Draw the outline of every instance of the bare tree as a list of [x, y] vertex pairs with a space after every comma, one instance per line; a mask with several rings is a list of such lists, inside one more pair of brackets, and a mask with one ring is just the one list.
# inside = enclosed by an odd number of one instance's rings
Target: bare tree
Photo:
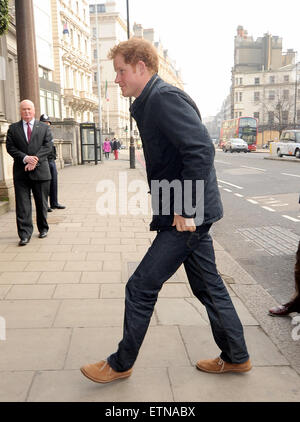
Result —
[[289, 94], [288, 90], [278, 90], [276, 94], [267, 101], [262, 102], [263, 107], [264, 107], [268, 114], [268, 121], [267, 125], [271, 131], [272, 130], [278, 131], [280, 135], [284, 129], [288, 128], [289, 124], [293, 123], [294, 111], [294, 95]]

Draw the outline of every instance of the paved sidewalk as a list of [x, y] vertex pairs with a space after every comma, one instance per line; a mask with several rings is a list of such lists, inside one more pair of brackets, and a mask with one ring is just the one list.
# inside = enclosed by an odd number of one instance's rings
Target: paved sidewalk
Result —
[[[128, 151], [122, 151], [118, 161], [111, 159], [101, 164], [69, 167], [59, 171], [59, 201], [68, 207], [64, 210], [56, 210], [49, 215], [50, 231], [47, 238], [39, 240], [36, 228], [29, 245], [21, 248], [17, 246], [18, 241], [14, 211], [0, 216], [0, 315], [6, 320], [6, 340], [0, 340], [0, 401], [42, 402], [46, 401], [145, 402], [199, 402], [222, 401], [229, 402], [300, 401], [300, 342], [292, 339], [291, 318], [274, 319], [267, 315], [268, 308], [276, 303], [274, 299], [261, 287], [215, 242], [217, 263], [245, 329], [246, 340], [254, 368], [250, 373], [213, 375], [198, 371], [195, 367], [196, 360], [218, 356], [219, 351], [213, 340], [205, 308], [193, 297], [182, 267], [165, 285], [160, 293], [150, 326], [131, 377], [106, 385], [96, 384], [84, 378], [79, 370], [81, 365], [101, 360], [115, 350], [122, 334], [125, 284], [156, 235], [148, 231], [150, 216], [117, 215], [104, 217], [97, 214], [96, 204], [103, 193], [96, 192], [97, 182], [108, 179], [118, 182], [120, 172], [127, 172], [128, 184], [133, 180], [145, 181], [144, 170], [138, 159], [135, 170], [129, 170]], [[120, 193], [127, 192], [124, 185]]]

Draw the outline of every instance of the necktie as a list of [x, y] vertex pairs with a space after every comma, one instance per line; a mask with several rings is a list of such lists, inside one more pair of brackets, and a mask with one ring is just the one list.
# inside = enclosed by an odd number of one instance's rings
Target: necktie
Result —
[[27, 137], [28, 143], [30, 142], [32, 130], [31, 130], [29, 122], [27, 124]]

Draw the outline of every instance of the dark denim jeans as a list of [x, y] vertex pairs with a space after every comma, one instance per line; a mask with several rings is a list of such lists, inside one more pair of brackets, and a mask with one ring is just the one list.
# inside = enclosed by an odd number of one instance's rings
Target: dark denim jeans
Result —
[[227, 362], [236, 363], [244, 363], [249, 357], [244, 339], [243, 328], [222, 279], [218, 273], [215, 262], [215, 256], [211, 237], [208, 233], [211, 225], [198, 227], [197, 232], [179, 232], [175, 229], [158, 232], [157, 236], [133, 275], [129, 279], [126, 288], [124, 325], [123, 330], [123, 338], [119, 344], [117, 352], [109, 356], [107, 360], [112, 368], [117, 371], [125, 371], [133, 366], [148, 328], [158, 295], [163, 283], [171, 277], [183, 262], [190, 285], [194, 294], [206, 308], [209, 318], [214, 339], [221, 351], [221, 358]]

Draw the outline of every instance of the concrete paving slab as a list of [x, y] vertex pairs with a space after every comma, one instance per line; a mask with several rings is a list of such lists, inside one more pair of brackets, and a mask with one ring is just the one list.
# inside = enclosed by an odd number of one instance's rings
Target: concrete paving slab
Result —
[[120, 261], [121, 256], [120, 253], [106, 252], [88, 252], [87, 255], [86, 260], [89, 261]]
[[[100, 284], [105, 283], [120, 283], [122, 280], [121, 276], [121, 272], [117, 271], [103, 271], [99, 272], [83, 272], [82, 274], [81, 283], [96, 283]], [[105, 262], [104, 265], [105, 267]]]
[[26, 398], [28, 390], [31, 384], [35, 372], [29, 371], [18, 372], [14, 371], [12, 372], [6, 371], [1, 373], [0, 380], [0, 402], [24, 402]]
[[[4, 262], [12, 261], [17, 255], [17, 253], [13, 253], [1, 252], [0, 257], [0, 261], [1, 263]], [[0, 263], [0, 267], [1, 269], [1, 265]]]
[[[62, 271], [65, 265], [65, 261], [33, 261], [29, 262], [23, 262], [21, 263], [26, 265], [25, 266], [24, 271], [31, 271], [29, 272], [36, 271]], [[19, 262], [15, 262], [15, 264], [19, 264]]]
[[[62, 369], [64, 365], [66, 355], [69, 345], [71, 333], [71, 329], [58, 329], [49, 328], [45, 329], [7, 329], [6, 341], [1, 342], [1, 350], [0, 371], [18, 371], [47, 370]], [[0, 373], [0, 380], [2, 377], [2, 373]]]
[[172, 282], [168, 283], [164, 283], [163, 287], [159, 293], [159, 297], [162, 298], [187, 298], [191, 296], [191, 294], [186, 285]]
[[27, 262], [32, 261], [45, 261], [50, 260], [51, 254], [50, 252], [46, 253], [34, 252], [28, 253], [30, 252], [26, 253], [22, 252], [24, 253], [18, 253], [15, 258], [15, 262], [18, 261], [23, 261]]
[[103, 263], [103, 271], [121, 271], [122, 269], [122, 262], [118, 261], [117, 262], [109, 260], [108, 260]]
[[[61, 252], [52, 253], [50, 260], [53, 261], [85, 261], [86, 259], [87, 253], [85, 252], [65, 252], [59, 251]], [[60, 246], [69, 246], [67, 245], [57, 245]]]
[[6, 301], [2, 301], [1, 306], [1, 315], [6, 319], [6, 328], [28, 328], [51, 327], [57, 311], [60, 302], [56, 300], [8, 300]]
[[173, 401], [171, 388], [169, 381], [168, 373], [166, 368], [139, 368], [134, 371], [130, 378], [118, 380], [110, 384], [98, 384], [91, 381], [84, 377], [79, 370], [57, 371], [51, 371], [39, 372], [35, 378], [28, 398], [28, 402], [114, 402], [116, 406], [120, 402], [168, 402]]
[[3, 300], [7, 294], [7, 293], [11, 288], [13, 286], [9, 285], [0, 285], [0, 300]]
[[289, 367], [282, 367], [254, 367], [250, 372], [237, 374], [232, 373], [218, 374], [211, 374], [200, 371], [195, 368], [169, 368], [171, 383], [175, 401], [190, 402], [298, 402], [300, 395], [300, 380], [296, 373]]
[[67, 261], [64, 266], [64, 271], [101, 271], [102, 269], [102, 262], [92, 261]]
[[231, 277], [234, 279], [234, 283], [239, 284], [256, 284], [256, 282], [237, 262], [225, 251], [219, 250], [221, 251], [215, 250], [216, 261], [217, 267], [219, 272], [223, 275]]
[[151, 367], [177, 367], [191, 365], [183, 342], [178, 327], [170, 326], [152, 326], [154, 327], [149, 327], [135, 364], [135, 368], [146, 367], [146, 368]]
[[53, 296], [54, 299], [78, 299], [83, 298], [81, 299], [92, 298], [99, 298], [99, 294], [100, 288], [99, 284], [84, 284], [86, 285], [78, 284], [65, 284], [57, 286]]
[[6, 300], [25, 299], [51, 299], [53, 295], [56, 285], [17, 285], [12, 287], [10, 291], [6, 297]]
[[241, 321], [242, 325], [259, 325], [259, 324], [255, 318], [251, 315], [249, 311], [243, 303], [240, 298], [236, 297], [232, 297], [231, 299]]
[[[246, 343], [252, 364], [255, 366], [276, 366], [289, 365], [288, 361], [285, 358], [262, 330], [260, 327], [252, 326], [244, 326], [244, 332]], [[196, 364], [197, 360], [214, 358], [220, 355], [220, 350], [214, 340], [210, 327], [196, 327], [180, 326], [180, 330], [189, 356], [192, 363]]]
[[115, 284], [102, 284], [101, 287], [100, 298], [125, 298], [125, 283], [119, 283]]
[[159, 324], [166, 325], [189, 325], [206, 326], [207, 322], [203, 319], [199, 312], [187, 301], [184, 299], [175, 299], [159, 298], [155, 307], [158, 319]]
[[79, 300], [67, 300], [63, 302], [55, 319], [53, 327], [107, 327], [122, 326], [123, 322], [124, 304], [124, 300], [118, 299], [83, 299]]
[[38, 281], [38, 285], [43, 283], [48, 284], [67, 284], [71, 283], [72, 284], [79, 283], [81, 278], [81, 272], [69, 271], [55, 271], [53, 272], [42, 272], [40, 277]]
[[16, 272], [11, 271], [13, 272], [3, 272], [0, 276], [0, 285], [3, 284], [35, 284], [38, 280], [41, 274], [41, 272], [21, 272], [15, 271]]

